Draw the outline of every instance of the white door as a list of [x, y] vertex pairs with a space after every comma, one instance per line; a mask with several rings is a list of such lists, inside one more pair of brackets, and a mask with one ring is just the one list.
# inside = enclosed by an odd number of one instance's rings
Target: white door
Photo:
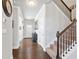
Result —
[[32, 24], [28, 25], [26, 25], [26, 36], [28, 37], [32, 37]]

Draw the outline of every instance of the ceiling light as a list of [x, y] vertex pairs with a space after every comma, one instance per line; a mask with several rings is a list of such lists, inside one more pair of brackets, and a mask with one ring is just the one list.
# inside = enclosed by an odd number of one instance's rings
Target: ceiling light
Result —
[[33, 1], [29, 1], [29, 6], [35, 6], [35, 2]]

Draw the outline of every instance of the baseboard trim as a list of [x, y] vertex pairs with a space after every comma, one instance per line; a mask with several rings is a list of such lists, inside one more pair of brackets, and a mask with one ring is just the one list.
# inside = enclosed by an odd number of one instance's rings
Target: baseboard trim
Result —
[[32, 37], [25, 37], [27, 38], [23, 38], [26, 39], [32, 39]]
[[13, 49], [17, 49], [20, 48], [20, 44], [18, 44], [18, 45], [13, 47]]

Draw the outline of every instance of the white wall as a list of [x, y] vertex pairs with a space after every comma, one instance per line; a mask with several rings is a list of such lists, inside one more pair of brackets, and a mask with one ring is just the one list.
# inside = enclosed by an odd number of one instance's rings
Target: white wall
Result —
[[13, 12], [13, 18], [14, 22], [13, 35], [13, 47], [14, 49], [19, 47], [20, 43], [23, 39], [23, 14], [22, 16], [21, 9], [18, 7], [14, 7]]
[[56, 40], [56, 35], [57, 31], [61, 31], [60, 32], [72, 22], [68, 19], [68, 17], [61, 11], [62, 10], [58, 8], [56, 4], [52, 1], [53, 2], [47, 3], [49, 4], [44, 4], [37, 15], [35, 19], [36, 20], [38, 20], [38, 42], [43, 48], [45, 51], [45, 48], [49, 47], [52, 42], [53, 45], [53, 41]]
[[[7, 17], [4, 12], [2, 8], [2, 22], [3, 20], [2, 25], [2, 59], [13, 59], [12, 52], [13, 45], [12, 44], [13, 40], [12, 39], [12, 15], [11, 17]], [[11, 0], [11, 2], [12, 4], [12, 0]]]
[[35, 21], [38, 20], [38, 28], [37, 32], [38, 36], [38, 44], [40, 44], [43, 48], [45, 51], [45, 44], [46, 46], [45, 41], [45, 5], [43, 5], [36, 17], [35, 20]]
[[57, 31], [61, 31], [60, 32], [71, 23], [71, 22], [65, 14], [58, 8], [56, 4], [52, 1], [51, 3], [46, 4], [46, 15], [45, 22], [45, 26], [46, 32], [45, 30], [46, 34], [46, 38], [47, 44], [49, 47], [51, 42], [52, 44], [55, 39], [56, 41], [56, 35]]

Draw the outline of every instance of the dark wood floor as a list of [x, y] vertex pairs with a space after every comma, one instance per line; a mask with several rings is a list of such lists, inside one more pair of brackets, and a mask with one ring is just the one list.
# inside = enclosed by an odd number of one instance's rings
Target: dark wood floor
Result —
[[19, 49], [13, 49], [13, 59], [51, 59], [46, 52], [44, 52], [40, 45], [36, 44], [38, 43], [34, 43], [33, 44], [32, 39], [24, 39]]

